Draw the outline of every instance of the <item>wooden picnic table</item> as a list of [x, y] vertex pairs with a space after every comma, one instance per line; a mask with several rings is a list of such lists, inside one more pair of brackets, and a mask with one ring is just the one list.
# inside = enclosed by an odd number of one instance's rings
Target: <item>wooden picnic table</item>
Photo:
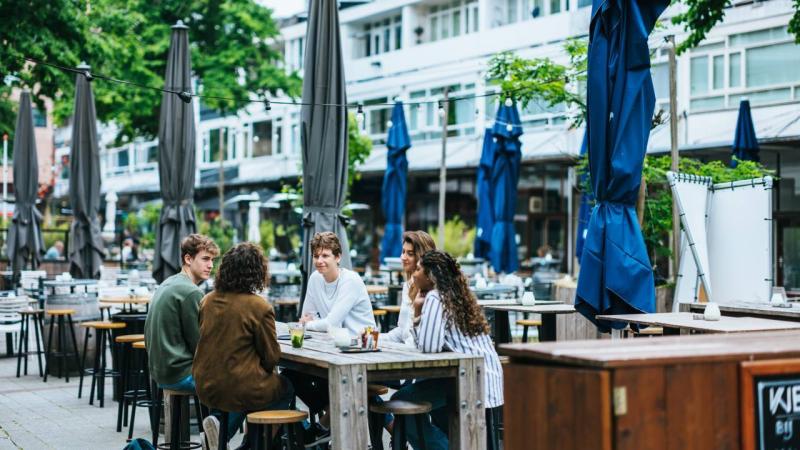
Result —
[[[498, 344], [508, 343], [512, 341], [511, 337], [510, 324], [508, 313], [513, 312], [529, 313], [540, 314], [542, 319], [541, 333], [539, 336], [539, 342], [551, 341], [555, 341], [557, 329], [556, 320], [556, 315], [561, 314], [570, 314], [576, 312], [574, 306], [561, 303], [554, 303], [549, 301], [545, 304], [537, 304], [533, 306], [526, 306], [514, 303], [506, 305], [498, 304], [489, 304], [485, 303], [482, 306], [486, 309], [494, 312], [495, 320], [495, 342]], [[479, 304], [484, 303], [480, 300]]]
[[[453, 399], [450, 403], [450, 422], [449, 439], [451, 448], [466, 449], [485, 449], [486, 442], [483, 369], [484, 358], [450, 352], [431, 354], [422, 353], [415, 349], [387, 342], [379, 342], [381, 352], [367, 353], [341, 353], [326, 333], [307, 332], [311, 339], [305, 339], [302, 348], [294, 348], [289, 341], [279, 341], [281, 346], [281, 366], [331, 380], [329, 386], [332, 442], [335, 449], [366, 449], [369, 445], [367, 384], [381, 381], [420, 378], [450, 378], [454, 383]], [[278, 334], [289, 333], [285, 323], [277, 322]]]
[[152, 296], [148, 295], [144, 296], [140, 295], [133, 296], [119, 295], [108, 295], [99, 297], [98, 300], [100, 303], [115, 304], [123, 304], [123, 312], [128, 305], [130, 311], [132, 311], [133, 305], [144, 305], [148, 308], [152, 298]]
[[597, 320], [602, 320], [650, 326], [659, 326], [663, 328], [665, 335], [678, 335], [683, 330], [705, 333], [735, 333], [765, 331], [800, 330], [800, 323], [794, 322], [752, 317], [740, 317], [722, 316], [719, 321], [709, 321], [694, 318], [695, 314], [686, 312], [672, 313], [636, 314], [614, 315], [596, 315]]

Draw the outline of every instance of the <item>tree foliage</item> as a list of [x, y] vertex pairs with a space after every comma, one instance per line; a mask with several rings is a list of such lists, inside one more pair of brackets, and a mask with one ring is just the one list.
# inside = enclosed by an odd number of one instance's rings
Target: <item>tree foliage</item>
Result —
[[568, 64], [560, 64], [549, 58], [523, 58], [511, 52], [499, 53], [491, 58], [486, 76], [489, 81], [500, 86], [505, 96], [511, 96], [524, 108], [531, 102], [544, 101], [549, 108], [564, 104], [567, 110], [577, 109], [572, 125], [578, 127], [585, 117], [586, 105], [585, 84], [587, 63], [588, 39], [568, 39], [563, 46], [568, 58]]
[[[688, 37], [678, 45], [677, 52], [681, 53], [700, 44], [705, 38], [709, 31], [724, 18], [726, 8], [730, 7], [732, 0], [681, 0], [686, 6], [686, 11], [673, 17], [672, 22], [678, 25], [683, 25], [684, 30], [689, 32]], [[796, 42], [800, 45], [800, 0], [794, 0], [794, 14], [789, 23], [789, 32], [795, 35]]]
[[[162, 88], [172, 25], [181, 19], [189, 28], [193, 73], [200, 81], [199, 93], [213, 97], [201, 100], [205, 106], [218, 111], [231, 111], [244, 106], [246, 100], [285, 93], [293, 97], [299, 92], [300, 80], [296, 74], [288, 74], [277, 65], [283, 57], [273, 44], [279, 30], [268, 9], [261, 6], [254, 0], [131, 0], [124, 2], [112, 0], [54, 0], [20, 8], [19, 2], [0, 1], [0, 73], [12, 75], [6, 78], [7, 84], [0, 92], [0, 123], [6, 129], [14, 124], [8, 97], [9, 87], [30, 87], [39, 106], [45, 96], [56, 101], [56, 118], [63, 120], [72, 113], [75, 74], [37, 64], [26, 63], [21, 57], [26, 56], [71, 67], [85, 60], [96, 73], [156, 88]], [[157, 134], [161, 92], [96, 79], [93, 85], [99, 121], [117, 123], [122, 141], [138, 136], [152, 137]], [[218, 97], [233, 98], [241, 101], [232, 102]]]

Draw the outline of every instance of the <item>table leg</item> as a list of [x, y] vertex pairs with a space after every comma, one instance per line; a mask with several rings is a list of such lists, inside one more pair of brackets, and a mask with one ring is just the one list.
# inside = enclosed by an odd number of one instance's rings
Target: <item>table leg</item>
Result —
[[335, 450], [366, 449], [369, 443], [368, 420], [367, 375], [366, 365], [330, 365], [329, 370], [329, 383], [331, 430], [332, 442]]
[[496, 344], [509, 343], [511, 342], [511, 332], [510, 328], [509, 315], [508, 311], [500, 310], [494, 310], [495, 338]]
[[450, 448], [459, 449], [477, 450], [486, 448], [486, 432], [484, 394], [483, 369], [484, 362], [483, 358], [466, 358], [460, 360], [455, 386], [455, 401], [450, 402], [450, 427], [449, 440]]
[[541, 331], [541, 336], [539, 336], [539, 342], [549, 342], [556, 341], [556, 314], [548, 314], [546, 313], [541, 315], [542, 322]]

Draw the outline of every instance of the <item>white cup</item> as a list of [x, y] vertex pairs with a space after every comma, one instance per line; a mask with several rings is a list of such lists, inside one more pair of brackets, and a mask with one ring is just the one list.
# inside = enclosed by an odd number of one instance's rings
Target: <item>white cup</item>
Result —
[[535, 297], [533, 293], [534, 292], [528, 291], [522, 295], [522, 300], [521, 298], [522, 305], [527, 306], [534, 306], [535, 304]]
[[704, 313], [704, 319], [708, 321], [719, 321], [721, 317], [721, 313], [718, 304], [710, 302], [706, 306]]
[[337, 328], [331, 327], [328, 331], [334, 342], [337, 347], [346, 347], [351, 345], [351, 339], [350, 334], [348, 330], [344, 328]]

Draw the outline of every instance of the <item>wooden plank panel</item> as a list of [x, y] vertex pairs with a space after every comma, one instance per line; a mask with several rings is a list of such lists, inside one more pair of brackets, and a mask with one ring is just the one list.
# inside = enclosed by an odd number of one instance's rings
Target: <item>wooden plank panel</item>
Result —
[[714, 364], [684, 364], [667, 367], [665, 372], [668, 416], [667, 422], [669, 450], [701, 450], [705, 449], [726, 450], [738, 449], [740, 443], [738, 403], [738, 364], [734, 362]]
[[597, 319], [619, 322], [675, 328], [711, 333], [732, 333], [787, 330], [800, 330], [800, 323], [782, 320], [768, 319], [753, 317], [743, 317], [723, 316], [717, 321], [695, 320], [693, 313], [683, 312], [671, 313], [634, 314], [612, 315], [597, 315]]
[[640, 450], [644, 448], [651, 450], [666, 450], [666, 398], [664, 371], [663, 367], [649, 367], [647, 368], [619, 369], [612, 373], [612, 395], [614, 399], [614, 434], [615, 450]]
[[486, 446], [486, 428], [485, 417], [483, 369], [484, 361], [482, 357], [461, 359], [459, 366], [456, 381], [455, 403], [451, 404], [449, 443], [451, 448], [470, 450], [483, 450]]
[[505, 393], [504, 418], [505, 423], [504, 448], [511, 450], [611, 450], [611, 429], [610, 375], [607, 371], [517, 364], [504, 365]]

